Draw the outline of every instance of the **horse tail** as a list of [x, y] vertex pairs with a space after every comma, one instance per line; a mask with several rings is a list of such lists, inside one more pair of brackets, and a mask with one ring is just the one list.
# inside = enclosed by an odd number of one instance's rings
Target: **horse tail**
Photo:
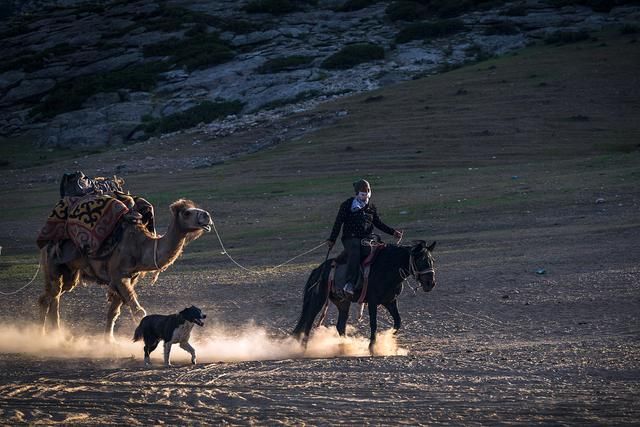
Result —
[[308, 279], [304, 288], [304, 292], [302, 310], [296, 326], [292, 332], [293, 337], [300, 338], [303, 334], [307, 335], [312, 326], [316, 316], [324, 303], [327, 296], [324, 284], [326, 280], [325, 275], [325, 265], [331, 261], [326, 261], [321, 265], [313, 270]]

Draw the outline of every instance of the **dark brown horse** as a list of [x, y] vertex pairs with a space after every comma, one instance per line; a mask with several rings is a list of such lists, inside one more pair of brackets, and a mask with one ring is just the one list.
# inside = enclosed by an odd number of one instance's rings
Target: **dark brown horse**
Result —
[[[377, 320], [377, 305], [383, 305], [389, 312], [393, 318], [396, 333], [402, 324], [397, 304], [397, 296], [401, 293], [404, 280], [409, 276], [413, 276], [421, 285], [424, 291], [428, 292], [436, 285], [434, 263], [432, 252], [436, 246], [435, 242], [428, 246], [425, 241], [419, 241], [410, 246], [386, 245], [378, 255], [370, 270], [368, 286], [365, 301], [368, 305], [371, 331], [370, 344], [369, 348], [371, 352], [376, 341]], [[357, 290], [353, 296], [347, 299], [328, 286], [330, 267], [332, 260], [330, 259], [313, 270], [305, 286], [302, 311], [298, 322], [292, 333], [295, 337], [306, 341], [313, 326], [315, 319], [327, 300], [327, 292], [329, 300], [335, 304], [339, 311], [337, 329], [340, 335], [344, 337], [349, 313], [350, 304], [359, 300], [361, 290]]]

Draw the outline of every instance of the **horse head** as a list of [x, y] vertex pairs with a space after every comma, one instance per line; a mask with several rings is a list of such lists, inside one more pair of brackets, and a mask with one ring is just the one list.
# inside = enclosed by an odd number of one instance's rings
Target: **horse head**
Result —
[[431, 291], [436, 285], [434, 262], [431, 252], [432, 253], [437, 243], [435, 242], [428, 246], [426, 242], [421, 240], [414, 243], [411, 248], [410, 257], [410, 269], [413, 276], [421, 285], [424, 291], [427, 292]]

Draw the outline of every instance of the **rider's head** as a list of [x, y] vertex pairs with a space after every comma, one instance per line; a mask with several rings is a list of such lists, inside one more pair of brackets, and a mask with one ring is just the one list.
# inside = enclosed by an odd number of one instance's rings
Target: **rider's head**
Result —
[[353, 183], [354, 189], [356, 194], [360, 193], [361, 192], [366, 193], [370, 193], [371, 192], [371, 188], [369, 182], [363, 179], [361, 179]]

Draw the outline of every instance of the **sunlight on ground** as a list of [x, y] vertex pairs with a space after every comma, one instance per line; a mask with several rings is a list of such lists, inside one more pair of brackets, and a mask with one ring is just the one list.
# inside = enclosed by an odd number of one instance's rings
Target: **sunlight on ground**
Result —
[[[369, 356], [369, 339], [362, 336], [353, 336], [353, 329], [349, 330], [347, 338], [340, 338], [334, 328], [319, 327], [313, 333], [306, 349], [297, 341], [291, 337], [275, 337], [262, 328], [248, 323], [244, 328], [219, 327], [213, 330], [199, 330], [198, 338], [193, 337], [190, 342], [196, 350], [199, 362], [230, 362], [287, 359]], [[106, 343], [103, 336], [87, 334], [73, 335], [66, 332], [43, 336], [39, 327], [35, 325], [22, 325], [0, 324], [0, 353], [16, 353], [39, 357], [88, 358], [112, 358], [133, 357], [142, 361], [143, 346], [141, 342], [133, 343], [130, 337], [118, 336], [114, 344]], [[374, 352], [376, 356], [403, 356], [408, 354], [408, 350], [398, 347], [395, 337], [390, 330], [379, 333]], [[171, 361], [181, 363], [190, 361], [189, 355], [178, 346], [174, 344], [171, 354]], [[151, 354], [154, 361], [160, 362], [163, 356], [162, 345]]]

